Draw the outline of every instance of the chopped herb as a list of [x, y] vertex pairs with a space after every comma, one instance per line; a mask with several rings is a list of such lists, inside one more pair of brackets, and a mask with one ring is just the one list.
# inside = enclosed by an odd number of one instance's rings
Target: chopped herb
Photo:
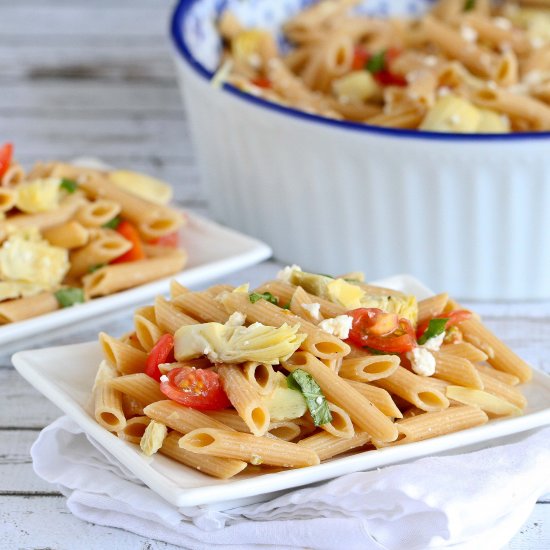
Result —
[[99, 263], [101, 264], [96, 264], [89, 267], [88, 269], [88, 273], [93, 273], [98, 270], [104, 267], [105, 267], [106, 264], [102, 263], [104, 264]]
[[54, 294], [59, 304], [63, 308], [70, 307], [78, 303], [83, 303], [85, 302], [83, 289], [71, 287], [67, 287], [59, 290], [56, 292]]
[[103, 225], [104, 228], [116, 229], [118, 227], [122, 220], [121, 219], [119, 216], [115, 216], [114, 218]]
[[319, 386], [312, 376], [302, 369], [297, 369], [287, 377], [287, 383], [288, 387], [301, 392], [305, 399], [306, 403], [314, 422], [315, 426], [319, 426], [332, 422], [332, 417], [328, 403]]
[[367, 71], [373, 74], [376, 74], [384, 70], [386, 62], [386, 50], [382, 50], [371, 57], [367, 62], [365, 67]]
[[429, 339], [436, 337], [445, 331], [446, 324], [449, 318], [435, 318], [430, 320], [428, 327], [418, 340], [418, 343], [421, 345], [425, 344]]
[[466, 0], [464, 6], [463, 11], [468, 12], [466, 11], [470, 11], [475, 7], [476, 1], [476, 0]]
[[263, 293], [251, 293], [249, 296], [250, 302], [253, 303], [253, 304], [262, 299], [267, 301], [275, 305], [278, 305], [278, 300], [274, 295], [269, 292], [265, 292]]
[[282, 307], [283, 308], [281, 309], [290, 310], [290, 302], [288, 302], [288, 303], [280, 307]]
[[63, 189], [69, 193], [73, 193], [77, 190], [78, 186], [77, 182], [73, 180], [63, 178], [60, 184], [60, 188]]

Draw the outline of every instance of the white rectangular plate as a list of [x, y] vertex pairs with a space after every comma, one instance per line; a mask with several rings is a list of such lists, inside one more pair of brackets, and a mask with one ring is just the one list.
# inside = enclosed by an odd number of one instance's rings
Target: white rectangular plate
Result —
[[191, 286], [204, 283], [263, 261], [271, 256], [271, 250], [266, 244], [194, 214], [184, 212], [188, 222], [181, 230], [180, 246], [188, 252], [188, 262], [183, 271], [172, 276], [108, 296], [94, 299], [84, 304], [60, 310], [23, 321], [0, 326], [0, 345], [14, 342], [32, 335], [41, 334], [76, 322], [147, 301], [157, 295], [168, 291], [170, 280], [175, 279], [185, 286]]
[[[121, 462], [149, 487], [177, 507], [230, 502], [242, 504], [248, 499], [263, 500], [273, 493], [355, 472], [374, 468], [489, 441], [550, 423], [550, 377], [535, 370], [532, 382], [521, 387], [528, 400], [528, 407], [523, 416], [492, 421], [483, 426], [416, 443], [370, 451], [335, 459], [313, 467], [266, 474], [242, 474], [230, 480], [225, 481], [212, 478], [158, 454], [148, 458], [142, 455], [138, 447], [117, 438], [96, 423], [90, 409], [91, 390], [98, 365], [102, 357], [99, 343], [92, 342], [82, 344], [16, 353], [12, 358], [14, 366], [25, 379], [80, 425], [82, 429]], [[414, 293], [419, 297], [425, 297], [431, 293], [420, 283], [410, 276], [398, 276], [378, 283], [382, 285]]]

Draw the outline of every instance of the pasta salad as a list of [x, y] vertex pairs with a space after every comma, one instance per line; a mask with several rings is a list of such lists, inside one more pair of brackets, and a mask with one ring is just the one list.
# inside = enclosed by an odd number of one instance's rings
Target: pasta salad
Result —
[[246, 92], [273, 102], [334, 119], [349, 120], [377, 126], [451, 133], [502, 133], [550, 130], [550, 1], [534, 0], [494, 2], [487, 0], [439, 0], [422, 18], [402, 19], [364, 16], [354, 10], [361, 0], [321, 0], [285, 22], [282, 31], [290, 47], [287, 52], [270, 32], [257, 28], [245, 28], [230, 11], [223, 12], [218, 22], [219, 31], [225, 45], [221, 68], [214, 78], [216, 82], [224, 80]]
[[252, 290], [247, 286], [217, 285], [195, 293], [173, 281], [169, 300], [159, 296], [153, 305], [141, 307], [134, 313], [134, 330], [119, 339], [103, 332], [99, 336], [104, 358], [98, 369], [93, 390], [94, 417], [100, 425], [122, 439], [140, 446], [147, 457], [159, 452], [213, 477], [228, 479], [247, 469], [297, 468], [311, 466], [350, 451], [372, 451], [384, 447], [419, 441], [484, 424], [494, 418], [521, 414], [527, 403], [518, 386], [531, 378], [531, 368], [485, 327], [475, 314], [462, 308], [445, 293], [418, 301], [415, 296], [365, 283], [360, 272], [337, 277], [304, 272], [296, 265], [280, 271], [278, 278]]
[[185, 221], [181, 213], [167, 206], [171, 198], [171, 189], [167, 184], [146, 175], [124, 170], [97, 170], [60, 162], [37, 163], [28, 173], [13, 159], [13, 146], [9, 143], [0, 147], [0, 325], [19, 321], [85, 302], [90, 299], [107, 295], [177, 273], [185, 266], [187, 255], [178, 245], [178, 231]]

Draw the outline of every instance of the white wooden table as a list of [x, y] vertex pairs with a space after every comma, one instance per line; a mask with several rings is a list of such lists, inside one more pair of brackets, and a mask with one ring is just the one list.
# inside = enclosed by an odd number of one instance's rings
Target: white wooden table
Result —
[[[0, 142], [9, 139], [16, 144], [17, 156], [26, 166], [40, 159], [68, 159], [83, 155], [98, 156], [113, 165], [149, 172], [175, 184], [177, 200], [180, 205], [200, 211], [206, 207], [170, 58], [167, 28], [171, 3], [164, 0], [0, 0]], [[60, 411], [22, 380], [12, 368], [9, 357], [20, 346], [5, 346], [0, 352], [0, 549], [57, 549], [158, 549], [175, 547], [118, 530], [86, 524], [71, 515], [56, 488], [42, 481], [33, 472], [28, 450], [41, 429], [60, 415]], [[535, 315], [511, 315], [507, 306], [487, 319], [488, 323], [519, 352], [539, 368], [550, 372], [550, 303], [534, 305]], [[510, 549], [550, 549], [550, 502], [539, 502], [529, 519], [511, 543]], [[54, 337], [42, 338], [38, 335], [26, 344], [27, 348], [93, 340], [99, 328], [95, 321], [64, 330]], [[101, 328], [114, 333], [129, 328], [129, 312], [119, 312], [101, 321]], [[230, 278], [234, 281], [258, 281], [273, 274], [274, 266], [265, 264]]]

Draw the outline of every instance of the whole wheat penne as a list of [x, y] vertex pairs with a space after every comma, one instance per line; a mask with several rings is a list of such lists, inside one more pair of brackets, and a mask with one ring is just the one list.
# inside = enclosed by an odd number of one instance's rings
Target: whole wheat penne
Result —
[[111, 200], [104, 200], [100, 199], [93, 202], [88, 202], [82, 205], [77, 211], [74, 218], [84, 227], [101, 227], [103, 226], [112, 220], [121, 212], [121, 205]]
[[93, 268], [105, 265], [129, 251], [132, 247], [132, 243], [114, 231], [110, 231], [107, 233], [103, 234], [78, 250], [71, 252], [70, 259], [71, 266], [68, 275], [74, 278], [79, 278], [88, 273]]
[[296, 352], [291, 358], [283, 363], [284, 368], [291, 372], [297, 369], [302, 369], [312, 376], [320, 387], [327, 399], [346, 410], [356, 426], [378, 439], [385, 441], [392, 441], [398, 436], [394, 424], [366, 398], [349, 385], [346, 381], [330, 370], [314, 356], [307, 352]]
[[483, 383], [483, 387], [484, 391], [497, 396], [511, 403], [521, 409], [525, 408], [527, 401], [525, 397], [517, 388], [505, 383], [490, 375], [485, 374], [483, 371], [479, 370], [478, 372]]
[[220, 377], [224, 388], [232, 404], [238, 412], [249, 428], [252, 434], [260, 436], [266, 433], [268, 429], [270, 420], [270, 415], [268, 409], [263, 403], [259, 394], [247, 380], [240, 367], [233, 365], [222, 365], [218, 365], [218, 373]]
[[208, 294], [200, 292], [188, 292], [180, 295], [172, 300], [173, 304], [187, 314], [203, 322], [212, 322], [225, 323], [230, 316], [227, 312], [213, 297]]
[[105, 358], [113, 365], [114, 365], [121, 374], [131, 374], [144, 371], [147, 354], [128, 344], [126, 344], [115, 338], [103, 332], [99, 333], [99, 339]]
[[170, 282], [170, 298], [173, 299], [182, 294], [189, 292], [189, 289], [174, 279], [173, 278]]
[[137, 416], [143, 416], [144, 405], [139, 401], [133, 397], [127, 394], [122, 393], [122, 405], [125, 417], [128, 419]]
[[188, 451], [179, 447], [179, 441], [182, 435], [177, 432], [171, 432], [164, 440], [161, 448], [159, 452], [185, 465], [198, 470], [203, 473], [222, 479], [228, 479], [235, 476], [247, 467], [247, 463], [243, 461], [232, 459], [215, 457]]
[[439, 315], [443, 312], [448, 300], [448, 293], [441, 293], [418, 301], [418, 325]]
[[292, 441], [297, 438], [301, 435], [301, 427], [293, 421], [279, 421], [275, 422], [271, 422], [266, 436], [274, 437], [286, 441]]
[[136, 331], [136, 336], [142, 347], [146, 352], [150, 351], [158, 341], [163, 334], [163, 332], [157, 324], [142, 314], [136, 313], [134, 316], [134, 324]]
[[114, 432], [118, 432], [124, 429], [126, 423], [122, 403], [122, 395], [120, 391], [110, 385], [113, 380], [116, 380], [117, 372], [114, 366], [102, 361], [99, 366], [95, 379], [93, 392], [94, 402], [94, 416], [97, 422], [108, 430]]
[[448, 355], [443, 352], [432, 352], [436, 360], [436, 367], [434, 377], [443, 379], [454, 384], [480, 389], [483, 389], [483, 383], [477, 371], [471, 362], [466, 359], [457, 356], [453, 354]]
[[60, 308], [59, 303], [54, 294], [49, 292], [44, 292], [34, 296], [21, 298], [0, 302], [0, 325], [8, 323], [20, 321], [54, 311]]
[[400, 410], [396, 405], [388, 391], [382, 388], [377, 387], [367, 383], [350, 380], [346, 381], [357, 391], [366, 397], [370, 401], [382, 412], [388, 417], [397, 418], [401, 418], [402, 414]]
[[180, 448], [199, 454], [242, 460], [256, 465], [263, 464], [293, 468], [305, 467], [319, 464], [319, 457], [315, 452], [292, 443], [274, 438], [259, 437], [249, 434], [225, 430], [221, 430], [210, 428], [201, 428], [193, 431], [183, 436], [179, 441]]
[[400, 434], [399, 438], [395, 443], [400, 444], [423, 440], [450, 433], [485, 424], [488, 420], [487, 416], [482, 410], [477, 407], [469, 406], [459, 406], [446, 409], [442, 411], [425, 413], [416, 416], [401, 420], [396, 423]]
[[315, 452], [322, 461], [344, 453], [351, 450], [363, 446], [369, 442], [371, 438], [369, 434], [365, 432], [357, 432], [350, 438], [346, 439], [334, 436], [327, 432], [320, 432], [301, 439], [298, 443], [299, 446], [309, 449]]
[[152, 402], [144, 410], [144, 414], [148, 417], [164, 424], [170, 428], [179, 432], [185, 434], [195, 429], [206, 427], [221, 429], [232, 430], [232, 428], [198, 410], [184, 406], [173, 401], [164, 399], [166, 400]]
[[444, 394], [423, 382], [428, 377], [422, 377], [415, 374], [400, 366], [399, 366], [393, 374], [388, 377], [374, 381], [374, 385], [378, 386], [420, 408], [428, 412], [437, 411], [448, 407], [449, 403]]
[[187, 256], [185, 252], [177, 250], [171, 256], [141, 260], [105, 266], [85, 276], [82, 281], [86, 294], [90, 297], [102, 296], [144, 284], [151, 281], [174, 274], [182, 270], [186, 262]]
[[9, 211], [15, 206], [16, 198], [16, 192], [8, 187], [0, 187], [0, 212], [4, 213]]
[[301, 287], [296, 287], [289, 304], [289, 309], [295, 314], [316, 325], [324, 319], [320, 311], [320, 303], [314, 301], [314, 299]]
[[117, 436], [121, 439], [139, 445], [147, 427], [152, 420], [146, 416], [136, 416], [127, 420], [126, 425], [121, 430], [117, 431]]
[[329, 423], [321, 425], [322, 429], [336, 437], [350, 439], [355, 433], [352, 421], [348, 413], [341, 407], [339, 407], [333, 403], [328, 402], [328, 406], [331, 413], [332, 419]]
[[489, 356], [488, 361], [494, 368], [508, 373], [518, 377], [522, 383], [530, 380], [532, 376], [532, 371], [528, 364], [519, 357], [487, 328], [479, 321], [475, 319], [471, 319], [460, 323], [460, 329], [468, 341], [477, 340], [484, 342], [494, 351], [494, 357]]
[[474, 363], [485, 361], [488, 359], [488, 355], [478, 348], [466, 341], [456, 343], [443, 345], [440, 349], [441, 352], [447, 355], [454, 355], [468, 360]]
[[120, 376], [109, 381], [109, 385], [113, 388], [136, 399], [145, 406], [157, 401], [165, 400], [166, 396], [160, 391], [159, 383], [144, 373], [138, 373]]
[[242, 364], [242, 371], [249, 384], [261, 395], [266, 395], [272, 392], [274, 388], [276, 374], [272, 366], [250, 361]]
[[171, 302], [169, 302], [161, 296], [158, 296], [155, 300], [155, 317], [160, 328], [164, 331], [173, 334], [182, 326], [194, 324], [199, 324], [199, 321], [185, 314]]
[[481, 373], [485, 374], [486, 376], [490, 376], [510, 386], [514, 386], [519, 385], [520, 381], [518, 377], [502, 371], [500, 371], [490, 366], [482, 364], [476, 364], [475, 366], [477, 370]]
[[72, 220], [65, 223], [44, 230], [42, 234], [52, 245], [62, 247], [70, 250], [81, 247], [87, 244], [89, 239], [89, 231], [77, 221]]
[[363, 382], [368, 382], [389, 376], [394, 372], [400, 364], [400, 360], [398, 356], [394, 355], [374, 355], [370, 356], [359, 357], [348, 359], [344, 357], [339, 373], [342, 377]]

